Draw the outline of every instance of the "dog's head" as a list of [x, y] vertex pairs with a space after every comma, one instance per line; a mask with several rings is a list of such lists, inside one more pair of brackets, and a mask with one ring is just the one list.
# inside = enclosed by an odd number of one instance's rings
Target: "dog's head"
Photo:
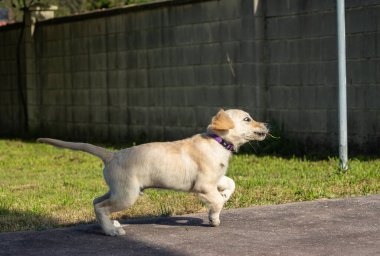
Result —
[[207, 127], [208, 131], [216, 134], [221, 137], [225, 140], [231, 143], [237, 148], [249, 141], [254, 140], [261, 141], [265, 139], [269, 131], [265, 123], [258, 122], [254, 120], [248, 113], [241, 110], [235, 109], [225, 110], [221, 109], [212, 119], [211, 124]]

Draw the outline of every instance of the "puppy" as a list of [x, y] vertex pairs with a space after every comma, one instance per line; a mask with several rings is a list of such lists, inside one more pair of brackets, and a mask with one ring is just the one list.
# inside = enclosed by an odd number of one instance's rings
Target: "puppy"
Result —
[[233, 109], [225, 111], [221, 109], [212, 119], [207, 129], [207, 133], [199, 134], [187, 139], [171, 142], [157, 142], [144, 144], [114, 152], [90, 144], [67, 142], [42, 137], [38, 141], [59, 147], [84, 151], [94, 155], [103, 160], [105, 166], [103, 172], [105, 180], [109, 187], [109, 192], [93, 200], [94, 209], [97, 219], [105, 233], [112, 236], [124, 235], [125, 231], [117, 221], [111, 221], [109, 217], [110, 213], [120, 211], [133, 205], [143, 190], [150, 188], [162, 188], [197, 193], [208, 206], [209, 210], [209, 221], [211, 226], [216, 226], [220, 224], [219, 216], [224, 204], [230, 197], [235, 189], [235, 182], [225, 175], [227, 171], [229, 160], [233, 151], [237, 151], [240, 146], [249, 141], [254, 140], [260, 141], [265, 139], [269, 131], [265, 124], [253, 120], [249, 114], [241, 110]]

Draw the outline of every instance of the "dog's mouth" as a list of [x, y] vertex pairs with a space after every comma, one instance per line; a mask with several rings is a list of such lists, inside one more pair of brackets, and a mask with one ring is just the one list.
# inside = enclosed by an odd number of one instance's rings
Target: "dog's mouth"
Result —
[[262, 132], [254, 132], [255, 135], [259, 137], [265, 137], [267, 134], [268, 133]]
[[252, 137], [253, 140], [261, 141], [265, 139], [268, 134], [268, 132], [264, 131], [256, 131], [258, 132], [253, 132], [253, 137], [252, 135], [253, 139]]

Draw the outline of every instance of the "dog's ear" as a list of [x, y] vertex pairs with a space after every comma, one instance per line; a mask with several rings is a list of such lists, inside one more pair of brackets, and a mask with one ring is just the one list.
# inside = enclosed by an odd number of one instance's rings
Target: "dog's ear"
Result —
[[220, 131], [224, 131], [235, 128], [234, 127], [234, 124], [231, 118], [227, 115], [223, 109], [221, 109], [212, 119], [210, 126], [209, 124], [209, 129], [214, 130]]

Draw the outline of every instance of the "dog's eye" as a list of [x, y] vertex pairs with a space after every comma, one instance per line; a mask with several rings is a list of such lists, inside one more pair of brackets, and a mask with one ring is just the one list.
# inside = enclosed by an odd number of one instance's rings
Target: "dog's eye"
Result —
[[250, 122], [252, 121], [251, 118], [247, 117], [243, 119], [243, 121]]

